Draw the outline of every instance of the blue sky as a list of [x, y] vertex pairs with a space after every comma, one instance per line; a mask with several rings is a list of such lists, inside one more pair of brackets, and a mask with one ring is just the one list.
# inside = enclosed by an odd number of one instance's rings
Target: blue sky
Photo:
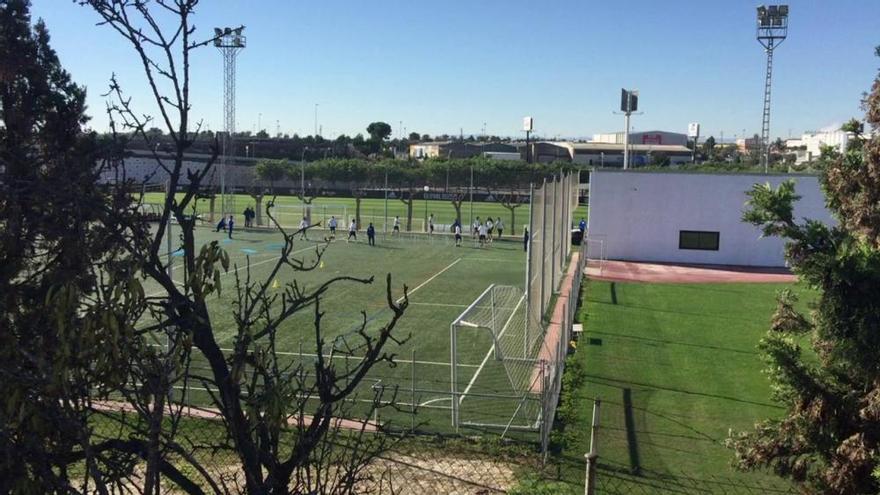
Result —
[[[480, 133], [484, 123], [489, 134], [519, 136], [522, 116], [533, 115], [540, 136], [585, 137], [594, 133], [622, 130], [623, 116], [614, 115], [621, 86], [640, 89], [643, 114], [633, 117], [634, 130], [660, 129], [685, 132], [688, 122], [701, 122], [703, 136], [760, 133], [764, 54], [754, 37], [755, 2], [734, 0], [556, 1], [513, 0], [401, 1], [365, 2], [361, 1], [203, 0], [193, 22], [205, 38], [214, 26], [245, 24], [249, 45], [239, 57], [237, 87], [237, 129], [254, 130], [261, 115], [262, 127], [274, 134], [277, 122], [284, 133], [312, 134], [315, 103], [319, 104], [318, 119], [325, 136], [363, 132], [369, 121], [389, 121], [397, 135], [401, 120], [407, 131], [434, 134]], [[774, 60], [772, 135], [784, 137], [832, 125], [861, 114], [858, 101], [869, 87], [880, 64], [872, 49], [880, 43], [880, 0], [796, 0], [791, 2], [791, 27]], [[143, 74], [127, 43], [107, 26], [96, 26], [97, 14], [68, 0], [33, 0], [32, 14], [45, 19], [63, 64], [78, 82], [87, 86], [93, 128], [106, 130], [103, 95], [114, 72], [141, 112], [153, 113]], [[222, 128], [222, 59], [216, 50], [208, 47], [193, 55], [193, 115], [214, 130]]]

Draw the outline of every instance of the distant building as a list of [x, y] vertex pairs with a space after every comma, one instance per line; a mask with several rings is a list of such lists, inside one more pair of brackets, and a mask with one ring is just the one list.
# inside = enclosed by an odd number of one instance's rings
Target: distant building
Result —
[[432, 142], [414, 143], [409, 146], [409, 157], [417, 159], [434, 158], [465, 158], [483, 155], [489, 153], [516, 153], [518, 149], [514, 145], [503, 143], [489, 143], [458, 141], [436, 141]]
[[810, 132], [804, 133], [799, 139], [789, 139], [785, 141], [786, 149], [786, 153], [795, 153], [797, 164], [810, 161], [819, 158], [823, 146], [830, 146], [835, 148], [840, 152], [845, 152], [849, 141], [853, 137], [853, 133], [840, 130], [835, 131], [815, 132]]
[[756, 136], [751, 138], [740, 138], [736, 140], [736, 146], [738, 151], [742, 153], [751, 152], [749, 151], [758, 150], [761, 148], [761, 138]]
[[[653, 131], [635, 132], [631, 132], [629, 142], [632, 145], [636, 144], [653, 145], [673, 145], [686, 146], [688, 142], [687, 134], [655, 130]], [[597, 143], [624, 144], [625, 136], [624, 132], [594, 134], [591, 143]]]
[[[565, 161], [598, 167], [623, 167], [623, 143], [611, 143], [591, 142], [587, 143], [565, 142], [538, 142], [530, 144], [532, 161], [540, 163], [559, 161]], [[669, 165], [677, 165], [691, 162], [692, 153], [690, 149], [682, 145], [660, 145], [630, 144], [631, 164], [634, 167], [650, 165], [663, 158], [669, 158]], [[525, 150], [520, 151], [525, 157]]]

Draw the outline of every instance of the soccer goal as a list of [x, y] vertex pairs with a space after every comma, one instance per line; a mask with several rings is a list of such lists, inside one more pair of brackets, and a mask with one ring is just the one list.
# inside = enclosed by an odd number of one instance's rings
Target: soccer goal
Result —
[[304, 217], [308, 219], [310, 225], [319, 225], [319, 229], [327, 229], [328, 223], [332, 216], [337, 220], [339, 230], [343, 231], [347, 228], [348, 224], [353, 218], [354, 212], [345, 205], [335, 204], [314, 204], [300, 203], [302, 204], [277, 205], [273, 207], [272, 213], [283, 228], [297, 229]]
[[540, 367], [539, 362], [542, 329], [527, 320], [526, 297], [521, 288], [492, 284], [479, 297], [454, 320], [450, 327], [451, 363], [452, 422], [456, 429], [463, 427], [502, 430], [502, 435], [515, 430], [536, 431], [540, 428], [542, 389], [536, 383], [542, 378], [534, 372]]

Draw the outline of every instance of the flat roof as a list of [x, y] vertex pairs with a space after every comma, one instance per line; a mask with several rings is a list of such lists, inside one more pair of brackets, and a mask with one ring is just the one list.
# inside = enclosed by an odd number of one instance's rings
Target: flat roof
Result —
[[[574, 150], [597, 151], [607, 150], [618, 151], [623, 151], [625, 145], [616, 143], [591, 143], [566, 143], [562, 145]], [[630, 149], [634, 151], [655, 151], [674, 152], [691, 153], [690, 149], [683, 145], [641, 144], [630, 144]]]

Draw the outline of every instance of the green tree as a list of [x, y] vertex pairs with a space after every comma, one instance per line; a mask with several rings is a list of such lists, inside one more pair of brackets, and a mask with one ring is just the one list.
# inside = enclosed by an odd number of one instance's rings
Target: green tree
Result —
[[265, 129], [260, 129], [262, 130], [258, 131], [255, 137], [263, 139], [265, 139], [269, 138], [269, 134], [268, 133]]
[[392, 131], [391, 126], [387, 123], [379, 121], [371, 123], [367, 126], [366, 130], [369, 135], [371, 140], [377, 143], [381, 143], [391, 135]]
[[408, 137], [409, 141], [416, 142], [420, 140], [421, 138], [420, 134], [416, 132], [411, 132]]
[[287, 160], [269, 160], [265, 159], [259, 161], [254, 168], [254, 183], [249, 194], [255, 201], [255, 218], [257, 226], [263, 226], [262, 209], [262, 202], [266, 192], [263, 183], [268, 181], [269, 185], [269, 194], [275, 195], [275, 183], [283, 179], [289, 173], [291, 166]]
[[[796, 481], [807, 494], [877, 494], [880, 487], [880, 309], [880, 135], [874, 134], [869, 140], [857, 135], [855, 145], [830, 160], [822, 170], [821, 179], [827, 203], [839, 223], [829, 226], [810, 220], [798, 221], [793, 209], [798, 197], [790, 180], [775, 189], [767, 185], [756, 185], [749, 194], [749, 208], [743, 216], [746, 221], [760, 227], [764, 235], [786, 238], [786, 259], [801, 281], [819, 293], [808, 315], [797, 310], [793, 293], [784, 290], [779, 296], [777, 310], [768, 333], [759, 346], [767, 362], [767, 369], [776, 399], [787, 408], [781, 418], [762, 421], [752, 431], [731, 439], [740, 469], [771, 468], [776, 474]], [[880, 75], [865, 102], [867, 122], [876, 130], [880, 127]]]
[[[107, 217], [113, 212], [132, 212], [132, 196], [99, 187], [96, 181], [102, 171], [114, 172], [110, 158], [119, 158], [121, 149], [99, 140], [94, 133], [84, 133], [86, 93], [61, 66], [42, 20], [31, 26], [28, 0], [0, 1], [0, 205], [0, 451], [0, 493], [73, 493], [67, 476], [69, 461], [80, 461], [88, 469], [100, 469], [104, 474], [89, 487], [102, 492], [125, 475], [123, 471], [101, 461], [101, 441], [93, 433], [89, 395], [93, 389], [113, 394], [128, 377], [126, 365], [131, 356], [132, 323], [143, 309], [144, 300], [139, 281], [130, 275], [136, 266], [116, 240], [118, 226]], [[134, 222], [128, 226], [134, 232], [146, 226]], [[122, 453], [116, 460], [127, 463], [130, 457]]]

